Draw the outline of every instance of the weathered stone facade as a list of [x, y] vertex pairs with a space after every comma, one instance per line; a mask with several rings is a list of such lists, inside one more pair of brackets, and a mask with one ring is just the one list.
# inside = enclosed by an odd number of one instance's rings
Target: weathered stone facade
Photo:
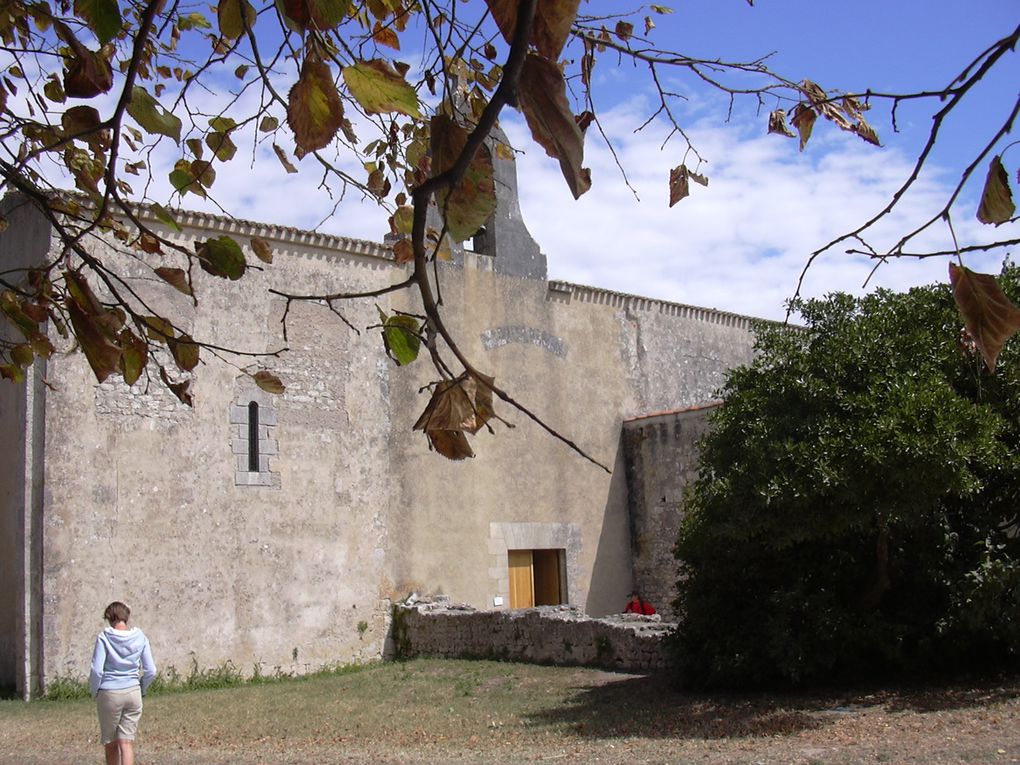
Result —
[[477, 610], [465, 605], [452, 604], [445, 598], [428, 602], [394, 605], [392, 654], [398, 658], [426, 657], [441, 658], [493, 659], [534, 663], [598, 667], [621, 672], [648, 673], [668, 669], [671, 657], [665, 643], [673, 624], [662, 623], [657, 616], [620, 615], [592, 618], [569, 606], [548, 606], [517, 610]]
[[[293, 665], [308, 666], [382, 656], [392, 598], [413, 591], [446, 594], [479, 609], [507, 609], [511, 603], [507, 556], [514, 548], [558, 550], [562, 560], [560, 601], [597, 616], [621, 611], [635, 575], [621, 424], [646, 412], [700, 405], [712, 398], [727, 369], [750, 359], [753, 345], [749, 318], [544, 279], [544, 257], [529, 238], [514, 200], [503, 202], [489, 228], [483, 252], [458, 252], [458, 263], [439, 267], [448, 324], [469, 357], [544, 419], [614, 471], [595, 469], [522, 415], [500, 408], [516, 428], [474, 437], [475, 459], [454, 464], [432, 453], [411, 427], [426, 402], [418, 390], [436, 377], [425, 359], [404, 369], [393, 366], [376, 331], [353, 333], [324, 304], [294, 303], [284, 319], [285, 302], [269, 289], [301, 294], [379, 290], [408, 276], [383, 245], [202, 214], [180, 213], [181, 233], [166, 233], [185, 248], [211, 236], [262, 237], [272, 245], [275, 261], [233, 283], [196, 272], [197, 309], [126, 257], [121, 263], [141, 295], [198, 339], [246, 352], [276, 354], [262, 360], [288, 387], [272, 399], [258, 395], [245, 371], [248, 358], [224, 361], [205, 353], [193, 382], [194, 408], [183, 407], [153, 379], [128, 387], [112, 380], [98, 386], [82, 354], [59, 354], [32, 367], [27, 385], [0, 384], [0, 581], [0, 680], [28, 694], [56, 676], [80, 673], [105, 603], [118, 598], [132, 606], [162, 664]], [[43, 261], [53, 245], [45, 219], [15, 196], [2, 202], [11, 226], [0, 234], [0, 269]], [[351, 325], [363, 328], [378, 322], [376, 309], [421, 312], [413, 294], [402, 291], [337, 305]], [[250, 443], [244, 442], [251, 403], [258, 404], [258, 429]], [[89, 244], [116, 259], [108, 242]]]
[[674, 621], [677, 617], [673, 609], [680, 569], [673, 553], [682, 517], [680, 510], [685, 490], [697, 476], [698, 443], [708, 430], [710, 414], [718, 404], [678, 411], [652, 414], [624, 421], [623, 437], [628, 493], [629, 516], [631, 520], [630, 539], [633, 558], [633, 586], [647, 600], [653, 604], [664, 619]]

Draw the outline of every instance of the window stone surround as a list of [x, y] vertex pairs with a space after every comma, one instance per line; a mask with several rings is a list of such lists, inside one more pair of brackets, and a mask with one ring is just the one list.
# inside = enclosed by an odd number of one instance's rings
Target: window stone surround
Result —
[[[231, 434], [231, 448], [235, 463], [234, 486], [281, 488], [280, 475], [275, 464], [279, 454], [278, 441], [275, 437], [275, 429], [278, 422], [274, 396], [254, 386], [253, 389], [240, 391], [230, 407], [229, 419]], [[249, 471], [249, 405], [253, 402], [258, 405], [258, 472]]]

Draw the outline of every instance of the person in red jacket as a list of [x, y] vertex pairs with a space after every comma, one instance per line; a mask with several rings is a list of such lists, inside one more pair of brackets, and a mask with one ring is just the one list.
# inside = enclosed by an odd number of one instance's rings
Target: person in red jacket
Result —
[[652, 615], [656, 613], [656, 609], [648, 602], [643, 599], [637, 591], [633, 591], [630, 595], [624, 611], [626, 613], [632, 613], [644, 615]]

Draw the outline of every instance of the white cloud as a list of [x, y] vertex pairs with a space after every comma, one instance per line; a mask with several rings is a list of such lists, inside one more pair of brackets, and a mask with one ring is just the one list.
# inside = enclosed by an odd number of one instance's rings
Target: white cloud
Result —
[[[576, 203], [571, 197], [554, 161], [530, 143], [525, 126], [511, 120], [504, 126], [516, 145], [531, 146], [518, 163], [524, 220], [548, 257], [550, 276], [624, 292], [769, 318], [782, 318], [810, 253], [862, 224], [883, 209], [912, 168], [913, 160], [895, 149], [870, 148], [854, 136], [819, 131], [806, 152], [798, 153], [796, 141], [762, 134], [762, 127], [702, 122], [689, 131], [699, 151], [709, 162], [700, 169], [710, 177], [709, 188], [692, 185], [691, 196], [668, 209], [668, 171], [682, 160], [682, 145], [675, 141], [660, 152], [661, 135], [631, 134], [618, 129], [627, 122], [619, 111], [607, 118], [619, 157], [642, 200], [638, 202], [622, 182], [608, 152], [590, 129], [586, 147], [586, 164], [592, 168], [593, 188]], [[882, 265], [868, 281], [874, 261], [844, 254], [855, 242], [838, 244], [816, 260], [806, 274], [802, 295], [816, 297], [835, 290], [860, 292], [863, 284], [901, 289], [946, 278], [946, 259], [895, 261]], [[889, 248], [896, 238], [938, 212], [948, 197], [950, 174], [934, 171], [923, 176], [895, 213], [877, 227], [868, 241]], [[1005, 230], [990, 231], [973, 220], [973, 204], [956, 212], [956, 232], [962, 243], [1004, 236]], [[913, 250], [952, 249], [952, 237], [941, 222], [916, 240]], [[1000, 256], [969, 257], [965, 262], [973, 268], [996, 271]]]
[[[749, 123], [726, 123], [699, 107], [689, 132], [706, 163], [698, 169], [710, 178], [709, 188], [693, 185], [690, 197], [668, 209], [668, 169], [684, 160], [693, 167], [697, 162], [676, 135], [662, 151], [663, 126], [654, 124], [639, 134], [631, 132], [655, 107], [638, 93], [600, 116], [640, 201], [629, 190], [593, 126], [588, 132], [585, 163], [592, 168], [594, 187], [578, 201], [572, 199], [556, 163], [532, 142], [525, 125], [515, 114], [507, 114], [503, 125], [514, 145], [525, 149], [518, 161], [522, 213], [529, 228], [548, 257], [550, 276], [613, 290], [769, 318], [781, 318], [811, 252], [865, 222], [883, 208], [911, 169], [914, 159], [895, 148], [875, 149], [853, 137], [819, 125], [806, 152], [797, 151], [797, 141], [764, 134], [764, 118]], [[387, 230], [385, 210], [353, 189], [342, 201], [317, 187], [323, 172], [311, 156], [298, 163], [300, 174], [287, 175], [267, 142], [262, 143], [253, 162], [248, 145], [229, 163], [216, 163], [217, 178], [212, 191], [232, 215], [267, 223], [276, 223], [378, 241]], [[889, 248], [898, 236], [939, 211], [957, 176], [937, 169], [924, 175], [896, 213], [876, 229], [873, 243]], [[874, 264], [868, 259], [843, 253], [853, 242], [840, 244], [816, 260], [805, 277], [803, 295], [816, 296], [835, 290], [860, 291]], [[927, 261], [903, 260], [882, 265], [867, 285], [900, 289], [946, 278], [946, 260], [940, 258]], [[1020, 227], [990, 229], [973, 220], [973, 198], [953, 214], [960, 243], [1020, 236]], [[153, 156], [150, 198], [163, 201], [169, 198], [168, 172], [182, 151], [165, 140]], [[952, 249], [949, 228], [939, 222], [915, 243], [918, 249]], [[995, 272], [1001, 255], [971, 256], [964, 261], [975, 269]], [[219, 212], [217, 206], [188, 194], [184, 207]], [[211, 93], [192, 104], [198, 112], [212, 113], [217, 97]], [[249, 91], [238, 102], [239, 113], [254, 113], [254, 95]], [[346, 159], [340, 164], [356, 178], [366, 174], [360, 164]]]

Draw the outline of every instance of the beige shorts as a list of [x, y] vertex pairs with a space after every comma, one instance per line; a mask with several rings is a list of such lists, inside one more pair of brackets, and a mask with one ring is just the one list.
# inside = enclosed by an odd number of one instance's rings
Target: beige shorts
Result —
[[143, 706], [140, 686], [121, 690], [99, 690], [96, 699], [101, 732], [101, 743], [105, 745], [115, 740], [134, 740]]

